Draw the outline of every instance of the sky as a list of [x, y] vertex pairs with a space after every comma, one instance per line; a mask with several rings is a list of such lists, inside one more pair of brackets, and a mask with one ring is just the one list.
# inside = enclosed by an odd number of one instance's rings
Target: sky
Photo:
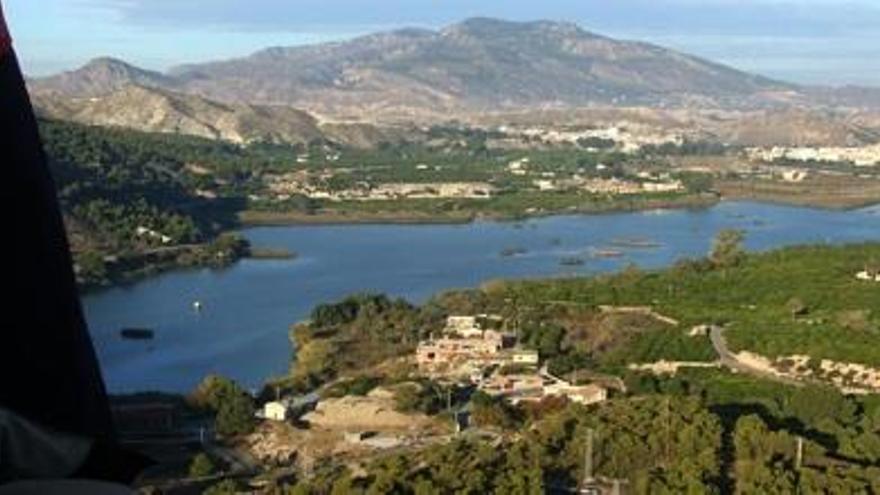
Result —
[[403, 27], [439, 28], [476, 15], [514, 20], [561, 20], [577, 22], [586, 30], [614, 37], [652, 42], [765, 75], [797, 83], [841, 85], [851, 84], [880, 86], [880, 0], [413, 0], [1, 0], [26, 74], [38, 76], [76, 68], [97, 56], [114, 56], [148, 69], [163, 70], [178, 64], [243, 56], [268, 46], [286, 46], [347, 39], [372, 32]]

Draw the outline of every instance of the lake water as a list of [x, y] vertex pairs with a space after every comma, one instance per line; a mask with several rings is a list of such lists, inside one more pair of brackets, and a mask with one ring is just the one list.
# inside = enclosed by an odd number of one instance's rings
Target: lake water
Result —
[[[109, 390], [116, 392], [148, 390], [188, 391], [207, 373], [222, 373], [249, 387], [256, 387], [268, 377], [286, 373], [292, 353], [288, 338], [289, 325], [306, 317], [313, 306], [360, 291], [378, 291], [420, 302], [441, 290], [476, 286], [489, 279], [558, 276], [607, 272], [633, 263], [648, 268], [665, 266], [680, 258], [705, 255], [719, 229], [734, 228], [746, 230], [748, 249], [761, 250], [801, 243], [838, 243], [880, 239], [880, 207], [841, 212], [730, 201], [705, 210], [670, 210], [588, 216], [559, 216], [514, 223], [479, 222], [465, 225], [429, 225], [303, 226], [252, 228], [242, 232], [255, 246], [287, 248], [300, 254], [295, 260], [245, 260], [227, 269], [170, 272], [127, 287], [109, 289], [86, 296], [83, 302]], [[661, 244], [653, 249], [622, 249], [623, 257], [598, 259], [582, 256], [586, 250], [603, 248], [620, 238], [644, 238]], [[147, 327], [156, 329], [155, 341], [124, 341], [118, 334], [122, 327]], [[579, 255], [586, 260], [583, 266], [561, 266], [560, 259]], [[526, 254], [506, 258], [499, 254], [506, 248], [525, 248]], [[196, 299], [205, 307], [199, 314], [191, 308]]]

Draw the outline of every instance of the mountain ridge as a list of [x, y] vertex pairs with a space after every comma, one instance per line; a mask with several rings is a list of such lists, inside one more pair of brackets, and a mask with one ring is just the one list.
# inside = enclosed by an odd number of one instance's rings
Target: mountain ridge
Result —
[[778, 93], [797, 92], [798, 87], [645, 42], [617, 40], [588, 31], [573, 23], [549, 21], [516, 22], [486, 18], [474, 18], [436, 30], [408, 28], [370, 34], [350, 40], [290, 47], [269, 47], [244, 57], [171, 67], [166, 73], [147, 71], [115, 59], [98, 58], [80, 69], [30, 81], [34, 91], [89, 98], [117, 90], [126, 83], [165, 88], [227, 102], [293, 106], [324, 115], [441, 115], [500, 108], [607, 105], [688, 106], [754, 106], [778, 104]]

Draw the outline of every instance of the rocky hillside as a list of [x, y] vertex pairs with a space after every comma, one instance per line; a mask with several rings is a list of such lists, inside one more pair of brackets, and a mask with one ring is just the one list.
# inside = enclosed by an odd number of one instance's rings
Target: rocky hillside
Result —
[[184, 95], [160, 89], [129, 85], [105, 95], [86, 98], [69, 98], [38, 94], [34, 96], [34, 102], [39, 112], [45, 117], [93, 125], [124, 127], [147, 132], [177, 133], [241, 143], [257, 141], [294, 143], [307, 142], [324, 136], [314, 118], [307, 113], [288, 107], [277, 107], [240, 104], [222, 104], [196, 96]]
[[439, 31], [408, 29], [370, 35], [349, 41], [288, 48], [269, 48], [245, 58], [177, 67], [165, 75], [143, 71], [117, 61], [100, 59], [78, 70], [31, 82], [32, 90], [76, 96], [93, 96], [118, 90], [124, 82], [173, 89], [221, 101], [293, 106], [335, 117], [389, 115], [405, 116], [446, 115], [450, 112], [502, 108], [572, 106], [592, 104], [639, 105], [757, 105], [789, 97], [794, 87], [650, 44], [615, 40], [585, 31], [574, 24], [541, 21], [521, 23], [489, 19], [472, 19]]
[[197, 96], [178, 93], [162, 89], [129, 85], [103, 95], [84, 98], [67, 97], [54, 93], [34, 92], [33, 99], [37, 110], [43, 117], [105, 127], [121, 127], [147, 132], [171, 133], [189, 135], [241, 143], [263, 142], [292, 144], [309, 142], [318, 139], [326, 139], [337, 143], [363, 148], [372, 147], [384, 141], [398, 141], [406, 131], [389, 128], [380, 128], [370, 124], [332, 123], [321, 123], [309, 113], [285, 106], [254, 105], [241, 103], [221, 103]]
[[710, 126], [723, 141], [749, 146], [863, 146], [880, 142], [880, 122], [876, 121], [875, 114], [866, 113], [855, 115], [814, 110], [790, 109], [770, 112], [762, 112], [744, 115]]

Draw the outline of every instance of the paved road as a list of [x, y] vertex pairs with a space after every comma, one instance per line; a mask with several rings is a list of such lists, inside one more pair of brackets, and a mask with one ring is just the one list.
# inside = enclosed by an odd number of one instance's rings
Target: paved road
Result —
[[726, 340], [723, 335], [723, 328], [716, 326], [711, 326], [709, 334], [710, 340], [716, 352], [718, 353], [721, 364], [735, 371], [753, 375], [763, 378], [794, 386], [803, 386], [804, 382], [790, 378], [783, 377], [754, 366], [750, 365], [739, 360], [736, 355], [729, 350]]

